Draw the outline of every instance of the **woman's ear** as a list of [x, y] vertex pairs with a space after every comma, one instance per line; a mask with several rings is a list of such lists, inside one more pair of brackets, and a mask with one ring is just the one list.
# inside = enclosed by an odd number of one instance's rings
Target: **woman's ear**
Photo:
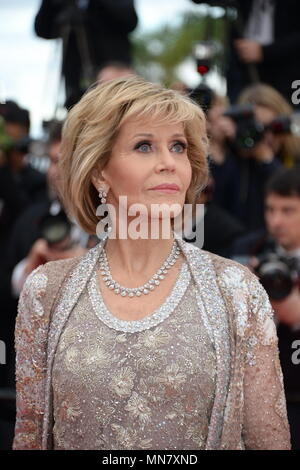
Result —
[[92, 183], [98, 192], [99, 191], [101, 187], [104, 191], [108, 192], [109, 189], [109, 185], [106, 181], [105, 177], [103, 176], [103, 172], [98, 169], [93, 169], [91, 175], [91, 179]]

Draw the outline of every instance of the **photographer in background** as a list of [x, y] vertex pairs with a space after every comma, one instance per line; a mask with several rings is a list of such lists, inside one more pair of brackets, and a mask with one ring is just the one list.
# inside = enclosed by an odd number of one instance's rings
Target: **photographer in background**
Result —
[[96, 80], [97, 70], [105, 63], [109, 61], [121, 61], [130, 65], [131, 57], [131, 48], [128, 34], [134, 30], [137, 24], [137, 18], [133, 0], [43, 0], [36, 16], [34, 26], [37, 36], [47, 39], [63, 38], [63, 50], [62, 73], [65, 79], [66, 101], [65, 106], [69, 108], [79, 100], [84, 90]]
[[[12, 227], [16, 219], [31, 203], [42, 200], [46, 197], [46, 179], [44, 174], [33, 168], [27, 160], [27, 156], [29, 152], [30, 140], [29, 134], [30, 124], [29, 112], [21, 108], [14, 101], [7, 101], [4, 103], [0, 103], [0, 253], [1, 259], [6, 252], [6, 248], [11, 232]], [[2, 267], [1, 265], [0, 274], [2, 280]], [[0, 290], [1, 292], [3, 282], [1, 282]]]
[[[265, 128], [265, 134], [267, 141], [274, 153], [286, 167], [291, 167], [298, 161], [300, 161], [300, 136], [293, 133], [286, 124], [288, 117], [292, 120], [295, 115], [299, 116], [299, 113], [295, 114], [292, 107], [288, 102], [278, 91], [266, 84], [256, 84], [244, 89], [239, 97], [238, 101], [239, 105], [252, 104], [255, 108], [255, 112], [258, 120], [262, 123]], [[274, 126], [270, 125], [274, 122]]]
[[[211, 146], [211, 157], [212, 161], [211, 170], [215, 183], [215, 201], [222, 207], [240, 220], [243, 225], [249, 230], [264, 228], [263, 193], [265, 184], [275, 171], [282, 165], [289, 167], [293, 166], [298, 160], [300, 152], [300, 138], [295, 134], [297, 115], [299, 128], [299, 114], [292, 113], [292, 109], [279, 93], [267, 85], [259, 84], [245, 89], [239, 100], [239, 104], [230, 108], [221, 110], [208, 116], [213, 139], [212, 144], [217, 139], [213, 136], [218, 135], [218, 141], [222, 140], [222, 147], [219, 142], [219, 148], [223, 151], [222, 159], [214, 152], [215, 145]], [[229, 129], [227, 122], [230, 118], [232, 125]]]
[[[62, 126], [62, 122], [54, 122], [50, 128], [48, 146], [48, 153], [50, 161], [47, 173], [48, 191], [48, 196], [46, 200], [33, 205], [27, 209], [17, 221], [14, 227], [8, 249], [7, 260], [8, 268], [8, 272], [12, 272], [12, 290], [15, 297], [18, 297], [21, 289], [26, 278], [33, 269], [46, 262], [69, 257], [78, 256], [84, 252], [89, 245], [89, 235], [83, 232], [73, 222], [69, 220], [59, 200], [58, 193], [58, 185], [59, 179], [58, 166]], [[25, 227], [30, 227], [30, 230], [25, 230]]]
[[268, 293], [275, 312], [279, 342], [280, 357], [284, 380], [293, 449], [300, 449], [300, 355], [296, 353], [295, 348], [300, 340], [300, 167], [291, 169], [282, 169], [271, 178], [266, 187], [265, 194], [265, 210], [266, 230], [255, 232], [236, 241], [233, 249], [232, 258], [245, 263], [257, 274]]
[[230, 149], [228, 143], [234, 139], [236, 134], [236, 125], [230, 117], [225, 116], [226, 109], [228, 108], [228, 100], [224, 97], [219, 96], [213, 93], [210, 105], [206, 112], [207, 120], [207, 129], [209, 137], [209, 155], [211, 175], [214, 188], [212, 200], [221, 208], [234, 216], [236, 201], [239, 185], [239, 176], [238, 167], [236, 161], [231, 155]]
[[[222, 160], [215, 152], [214, 138], [211, 143], [211, 173], [215, 183], [214, 201], [239, 220], [242, 225], [249, 231], [264, 227], [263, 202], [263, 189], [270, 176], [282, 165], [277, 156], [266, 132], [257, 106], [249, 106], [239, 106], [223, 109], [223, 113], [214, 113], [212, 108], [208, 118], [211, 136], [219, 134], [219, 147], [223, 152]], [[220, 142], [222, 138], [222, 147]]]

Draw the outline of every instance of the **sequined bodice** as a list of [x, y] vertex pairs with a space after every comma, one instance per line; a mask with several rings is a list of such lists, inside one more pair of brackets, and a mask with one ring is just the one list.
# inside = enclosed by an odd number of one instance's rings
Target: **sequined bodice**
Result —
[[54, 362], [52, 385], [53, 389], [55, 422], [53, 430], [55, 449], [203, 449], [205, 445], [215, 390], [215, 352], [200, 317], [196, 301], [196, 288], [185, 262], [171, 294], [161, 307], [148, 317], [138, 321], [123, 321], [112, 316], [105, 306], [94, 274], [69, 318], [60, 339]]

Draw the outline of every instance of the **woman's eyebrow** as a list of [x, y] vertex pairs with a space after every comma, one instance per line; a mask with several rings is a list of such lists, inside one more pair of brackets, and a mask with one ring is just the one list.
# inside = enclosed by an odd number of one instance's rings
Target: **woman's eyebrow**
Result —
[[153, 134], [149, 133], [140, 133], [135, 135], [134, 134], [133, 138], [140, 137], [153, 137]]
[[[140, 133], [135, 135], [134, 134], [133, 138], [140, 137], [154, 137], [154, 135], [150, 133]], [[183, 137], [185, 138], [186, 136], [184, 134], [176, 133], [172, 135], [171, 138], [178, 137]]]

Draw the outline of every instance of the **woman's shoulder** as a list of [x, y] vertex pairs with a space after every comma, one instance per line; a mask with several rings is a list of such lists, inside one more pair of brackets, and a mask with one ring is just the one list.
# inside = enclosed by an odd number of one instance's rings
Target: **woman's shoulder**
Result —
[[267, 293], [260, 282], [258, 277], [245, 266], [235, 261], [221, 257], [221, 256], [206, 252], [209, 256], [214, 266], [217, 280], [223, 294], [224, 299], [227, 299], [232, 307], [240, 332], [250, 325], [256, 324], [255, 328], [260, 331], [263, 336], [262, 342], [271, 342], [276, 341], [276, 331], [274, 321], [274, 311], [272, 307]]
[[25, 328], [29, 331], [33, 328], [42, 332], [47, 326], [52, 313], [53, 306], [63, 291], [64, 284], [70, 277], [72, 280], [72, 274], [80, 261], [87, 255], [82, 255], [72, 258], [47, 262], [33, 270], [26, 279], [19, 297], [18, 306], [18, 313], [16, 323], [16, 336]]
[[248, 267], [236, 261], [213, 253], [205, 250], [200, 250], [204, 253], [210, 258], [212, 263], [213, 263], [214, 267], [218, 274], [222, 275], [222, 273], [227, 272], [233, 273], [235, 272], [245, 276], [249, 278], [256, 278], [256, 276], [252, 273]]
[[223, 294], [229, 295], [235, 298], [238, 296], [248, 302], [249, 300], [254, 302], [263, 296], [266, 296], [265, 291], [258, 278], [249, 268], [233, 260], [226, 258], [203, 249], [191, 243], [180, 243], [185, 254], [190, 261], [191, 266], [194, 271], [196, 276], [202, 276], [204, 272], [212, 278], [210, 279], [215, 279], [222, 290]]
[[32, 284], [39, 278], [43, 278], [48, 281], [53, 281], [58, 284], [59, 279], [63, 279], [74, 266], [80, 262], [80, 258], [82, 258], [82, 256], [77, 257], [52, 261], [47, 262], [39, 266], [30, 273], [26, 280], [26, 285]]
[[51, 304], [64, 283], [65, 279], [69, 277], [74, 269], [85, 255], [48, 262], [39, 266], [30, 273], [26, 279], [21, 292], [18, 306], [29, 305], [35, 306], [40, 305], [43, 310], [44, 309]]
[[204, 252], [209, 256], [215, 271], [217, 277], [221, 282], [225, 283], [228, 287], [237, 288], [243, 288], [243, 287], [253, 293], [258, 289], [261, 292], [263, 288], [257, 276], [246, 266], [236, 261], [217, 255], [213, 253], [202, 250]]
[[257, 276], [247, 267], [233, 260], [221, 256], [194, 246], [188, 249], [194, 252], [192, 254], [194, 260], [198, 258], [200, 266], [210, 266], [219, 286], [221, 287], [223, 292], [235, 298], [238, 297], [242, 302], [242, 297], [247, 302], [249, 301], [254, 303], [260, 300], [267, 295]]
[[198, 258], [198, 260], [204, 264], [212, 264], [215, 271], [216, 275], [221, 277], [228, 274], [232, 275], [236, 274], [244, 277], [251, 280], [257, 279], [257, 277], [251, 272], [249, 268], [241, 264], [236, 261], [224, 257], [203, 249], [195, 245], [190, 243], [186, 243], [185, 248], [186, 252], [191, 252], [193, 259]]

